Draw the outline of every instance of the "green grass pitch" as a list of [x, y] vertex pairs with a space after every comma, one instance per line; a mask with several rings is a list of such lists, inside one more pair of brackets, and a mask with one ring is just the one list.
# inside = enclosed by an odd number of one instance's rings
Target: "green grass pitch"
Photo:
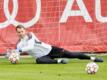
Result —
[[11, 64], [7, 59], [1, 58], [0, 59], [0, 80], [107, 80], [107, 56], [100, 56], [105, 59], [103, 60], [106, 62], [101, 63], [97, 63], [99, 66], [100, 67], [98, 72], [94, 75], [90, 75], [85, 72], [85, 68], [86, 64], [90, 62], [91, 61], [86, 60], [70, 59], [70, 62], [67, 64], [35, 64], [35, 60], [31, 58], [21, 58], [20, 63], [18, 64]]

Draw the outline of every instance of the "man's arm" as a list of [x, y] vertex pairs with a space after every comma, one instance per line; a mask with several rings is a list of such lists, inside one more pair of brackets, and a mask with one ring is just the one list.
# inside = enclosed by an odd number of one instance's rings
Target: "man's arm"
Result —
[[35, 40], [38, 40], [36, 41], [40, 42], [35, 36], [33, 33], [30, 33], [26, 36], [28, 36], [27, 45], [23, 47], [20, 46], [23, 44], [18, 44], [17, 46], [17, 50], [20, 52], [25, 52], [33, 49], [35, 44]]
[[33, 39], [29, 39], [28, 42], [27, 46], [26, 46], [22, 48], [21, 49], [22, 52], [25, 52], [33, 49], [34, 48], [35, 40]]

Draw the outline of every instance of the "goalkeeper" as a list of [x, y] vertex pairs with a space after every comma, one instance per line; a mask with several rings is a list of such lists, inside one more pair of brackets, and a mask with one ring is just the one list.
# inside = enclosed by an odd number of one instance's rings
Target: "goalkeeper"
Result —
[[[25, 26], [19, 25], [17, 26], [16, 27], [16, 31], [19, 37], [19, 40], [17, 44], [16, 49], [18, 51], [21, 53], [26, 52], [30, 55], [35, 58], [37, 64], [56, 64], [60, 63], [64, 64], [68, 62], [66, 59], [62, 59], [65, 58], [77, 58], [82, 60], [86, 59], [84, 60], [91, 60], [95, 62], [103, 62], [103, 59], [94, 57], [91, 57], [82, 53], [83, 52], [72, 52], [65, 50], [65, 49], [53, 46], [50, 45], [40, 41], [32, 32], [27, 32], [25, 28], [23, 27]], [[59, 59], [54, 59], [57, 58]]]

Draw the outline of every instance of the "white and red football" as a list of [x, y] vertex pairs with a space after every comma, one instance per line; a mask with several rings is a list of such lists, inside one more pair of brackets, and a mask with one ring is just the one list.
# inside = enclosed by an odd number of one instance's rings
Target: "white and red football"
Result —
[[94, 74], [98, 71], [99, 67], [95, 62], [91, 62], [87, 64], [85, 69], [88, 74]]
[[14, 64], [18, 63], [20, 58], [20, 56], [18, 52], [14, 50], [12, 50], [11, 53], [10, 53], [8, 58], [11, 63]]

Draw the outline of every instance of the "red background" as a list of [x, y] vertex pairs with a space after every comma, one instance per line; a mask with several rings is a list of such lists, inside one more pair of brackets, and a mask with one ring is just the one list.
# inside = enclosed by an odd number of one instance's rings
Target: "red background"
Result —
[[[41, 12], [40, 16], [39, 21], [29, 28], [27, 29], [30, 31], [34, 32], [35, 34], [40, 40], [53, 45], [59, 46], [72, 51], [97, 51], [99, 52], [106, 51], [107, 45], [107, 23], [102, 23], [98, 21], [97, 20], [95, 16], [95, 0], [83, 0], [84, 3], [93, 21], [94, 22], [85, 22], [84, 18], [80, 16], [76, 17], [75, 16], [71, 17], [69, 17], [66, 23], [59, 23], [59, 21], [65, 8], [67, 1], [68, 0], [41, 0]], [[3, 52], [8, 48], [14, 48], [16, 43], [18, 39], [17, 35], [15, 31], [15, 26], [11, 24], [5, 28], [1, 28], [0, 31], [0, 50], [1, 54]], [[18, 0], [19, 9], [18, 12], [16, 19], [17, 21], [24, 22], [31, 20], [33, 18], [36, 11], [36, 6], [35, 1], [37, 0]], [[0, 0], [0, 23], [1, 23], [7, 20], [4, 14], [3, 9], [3, 4], [4, 0]], [[107, 5], [106, 7], [107, 1], [105, 0], [101, 0], [102, 8], [102, 14], [103, 16], [107, 16]], [[8, 7], [9, 5], [9, 9], [11, 13], [13, 8], [13, 4], [12, 0], [8, 0], [10, 1]], [[75, 2], [72, 9], [77, 10], [79, 9], [77, 4], [76, 1]]]

